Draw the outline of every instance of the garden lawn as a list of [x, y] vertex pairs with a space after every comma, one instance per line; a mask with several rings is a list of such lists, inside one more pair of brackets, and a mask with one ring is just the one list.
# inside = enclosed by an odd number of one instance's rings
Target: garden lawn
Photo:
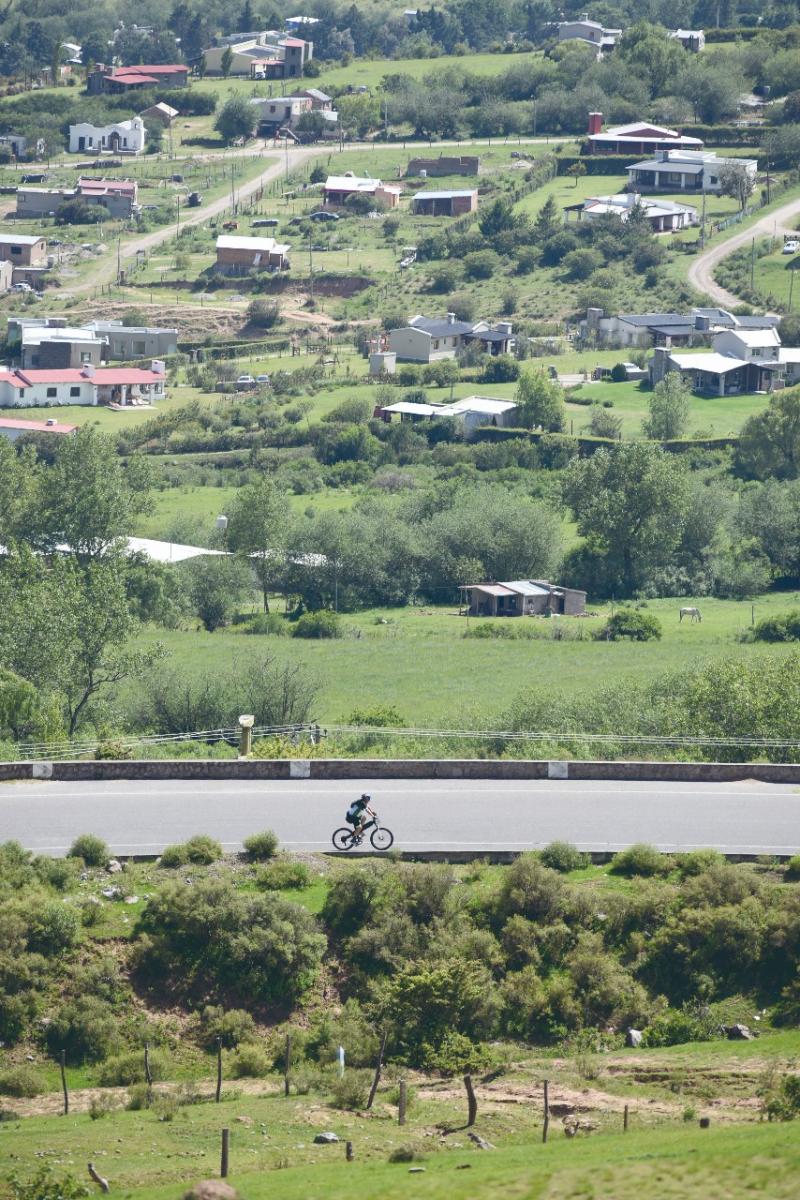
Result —
[[[755, 394], [724, 397], [699, 396], [692, 394], [687, 435], [701, 434], [708, 437], [736, 436], [747, 419], [767, 406], [769, 397]], [[612, 414], [623, 417], [622, 433], [624, 438], [642, 437], [641, 423], [648, 415], [652, 390], [634, 382], [620, 383], [599, 382], [583, 384], [569, 394], [601, 405], [606, 400], [613, 400]], [[573, 403], [567, 403], [569, 431], [578, 434], [585, 431], [591, 415], [591, 408]], [[617, 362], [625, 353], [617, 351]]]

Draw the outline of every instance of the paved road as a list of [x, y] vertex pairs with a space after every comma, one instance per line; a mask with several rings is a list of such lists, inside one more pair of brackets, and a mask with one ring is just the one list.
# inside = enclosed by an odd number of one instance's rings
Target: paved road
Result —
[[271, 826], [288, 849], [322, 850], [330, 848], [329, 834], [341, 824], [348, 802], [363, 791], [371, 792], [380, 815], [395, 833], [397, 849], [481, 851], [537, 848], [555, 839], [568, 839], [584, 849], [615, 850], [642, 839], [667, 850], [713, 846], [730, 853], [795, 853], [800, 845], [800, 792], [791, 786], [747, 782], [734, 784], [608, 783], [604, 782], [380, 781], [281, 782], [131, 781], [92, 783], [23, 782], [0, 785], [0, 841], [15, 838], [34, 851], [61, 855], [76, 835], [89, 831], [104, 837], [116, 854], [157, 853], [166, 845], [197, 833], [211, 834], [233, 851], [249, 833]]
[[754, 224], [701, 254], [690, 265], [688, 276], [690, 284], [710, 297], [716, 303], [728, 309], [741, 304], [741, 299], [715, 282], [713, 274], [720, 261], [743, 246], [751, 244], [753, 237], [759, 238], [779, 234], [794, 228], [800, 215], [800, 202], [796, 199], [770, 212]]

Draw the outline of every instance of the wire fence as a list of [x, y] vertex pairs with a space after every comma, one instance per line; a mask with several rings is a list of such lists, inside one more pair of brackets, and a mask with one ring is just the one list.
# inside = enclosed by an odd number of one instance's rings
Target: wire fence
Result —
[[[769, 738], [753, 736], [717, 737], [703, 734], [693, 735], [572, 731], [552, 730], [512, 730], [473, 728], [448, 729], [424, 727], [334, 724], [323, 727], [315, 723], [253, 727], [252, 739], [280, 738], [296, 744], [299, 758], [310, 747], [318, 747], [325, 739], [334, 739], [331, 756], [344, 749], [352, 753], [363, 747], [364, 740], [383, 743], [398, 740], [480, 743], [500, 754], [505, 745], [528, 743], [532, 745], [596, 747], [601, 750], [640, 747], [693, 750], [750, 750], [760, 753], [772, 751], [800, 751], [800, 738]], [[21, 743], [15, 748], [20, 761], [65, 761], [93, 756], [100, 747], [118, 748], [122, 754], [158, 747], [167, 748], [193, 742], [212, 746], [225, 743], [234, 748], [240, 744], [241, 729], [237, 726], [163, 735], [134, 735], [109, 738], [54, 742]], [[348, 740], [359, 741], [361, 746], [347, 745]]]

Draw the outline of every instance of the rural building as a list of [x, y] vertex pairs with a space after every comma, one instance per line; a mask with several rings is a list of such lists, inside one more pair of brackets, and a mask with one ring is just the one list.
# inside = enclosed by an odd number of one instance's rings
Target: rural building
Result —
[[80, 369], [67, 368], [29, 370], [0, 368], [0, 407], [21, 407], [71, 405], [96, 406], [102, 404], [118, 406], [149, 404], [165, 396], [165, 376], [163, 370], [144, 370], [136, 368], [99, 368], [88, 364]]
[[13, 282], [14, 269], [11, 262], [4, 262], [0, 261], [0, 293], [8, 292]]
[[23, 185], [16, 190], [16, 217], [21, 218], [33, 219], [46, 216], [54, 216], [60, 206], [64, 203], [75, 199], [77, 189], [63, 188], [51, 188]]
[[478, 206], [478, 190], [450, 191], [427, 190], [416, 193], [412, 199], [413, 211], [415, 215], [424, 216], [447, 216], [454, 217], [464, 215], [476, 211]]
[[754, 181], [757, 173], [757, 160], [749, 159], [720, 157], [713, 153], [676, 150], [659, 150], [654, 158], [627, 166], [628, 186], [637, 191], [657, 191], [701, 193], [706, 192], [717, 193], [721, 192], [720, 169], [733, 163], [744, 168]]
[[102, 363], [104, 340], [87, 328], [64, 326], [56, 329], [45, 326], [28, 326], [21, 331], [20, 362], [22, 370], [31, 369], [80, 368], [88, 364], [98, 366]]
[[13, 442], [25, 434], [34, 433], [45, 433], [62, 436], [75, 432], [78, 427], [74, 425], [58, 422], [53, 418], [43, 421], [9, 418], [2, 417], [0, 421], [0, 435]]
[[277, 243], [273, 237], [253, 237], [230, 235], [222, 235], [217, 238], [216, 247], [216, 263], [217, 269], [229, 274], [241, 274], [253, 269], [281, 270], [288, 269], [290, 245]]
[[518, 407], [517, 402], [478, 396], [473, 396], [447, 404], [433, 404], [402, 401], [375, 409], [375, 417], [389, 423], [396, 417], [401, 421], [422, 422], [432, 420], [452, 420], [457, 422], [468, 436], [481, 426], [513, 426], [515, 414]]
[[293, 127], [302, 115], [312, 111], [312, 99], [307, 96], [287, 96], [270, 98], [252, 98], [249, 102], [253, 109], [254, 119], [252, 123], [261, 137], [273, 137], [280, 129]]
[[589, 20], [587, 14], [583, 14], [580, 19], [558, 22], [556, 28], [559, 42], [578, 40], [589, 44], [596, 48], [598, 58], [614, 50], [618, 38], [622, 35], [623, 30], [618, 28], [607, 28], [597, 22]]
[[703, 150], [702, 139], [683, 135], [677, 130], [658, 126], [646, 121], [635, 122], [602, 131], [603, 114], [597, 111], [589, 112], [588, 134], [586, 140], [586, 148], [589, 153], [624, 154], [638, 155], [653, 154], [662, 149], [683, 150]]
[[[6, 341], [16, 359], [24, 366], [64, 365], [77, 366], [87, 361], [97, 364], [102, 361], [127, 361], [135, 359], [161, 359], [177, 351], [178, 330], [174, 328], [140, 327], [125, 326], [117, 320], [96, 320], [77, 327], [69, 327], [65, 318], [60, 316], [28, 317], [13, 316], [7, 319]], [[100, 345], [100, 355], [91, 354], [89, 358], [56, 363], [33, 362], [25, 350], [25, 346], [36, 347], [50, 342], [82, 344], [84, 350], [96, 344]]]
[[203, 54], [206, 71], [210, 76], [222, 74], [222, 63], [228, 49], [231, 53], [228, 75], [243, 76], [258, 79], [285, 79], [302, 77], [305, 66], [313, 57], [313, 42], [292, 36], [286, 36], [276, 31], [265, 31], [238, 34], [219, 39], [218, 44], [205, 50]]
[[125, 326], [121, 321], [111, 320], [96, 320], [88, 323], [85, 328], [103, 340], [105, 345], [103, 359], [113, 361], [123, 361], [137, 359], [161, 359], [177, 352], [178, 328], [169, 328]]
[[179, 115], [179, 111], [173, 107], [163, 102], [157, 102], [144, 110], [139, 114], [142, 119], [153, 121], [167, 127], [171, 125], [175, 118]]
[[677, 371], [695, 392], [722, 396], [771, 391], [789, 381], [794, 382], [800, 372], [800, 349], [783, 348], [776, 328], [758, 329], [730, 329], [715, 333], [711, 351], [698, 353], [676, 353], [667, 347], [657, 347], [648, 365], [651, 383], [657, 384], [670, 372]]
[[23, 135], [11, 133], [0, 135], [0, 150], [9, 150], [14, 157], [19, 158], [25, 153], [27, 146], [27, 138]]
[[677, 29], [668, 32], [668, 37], [677, 41], [681, 44], [684, 49], [692, 53], [698, 53], [704, 48], [706, 40], [704, 30], [691, 30]]
[[480, 167], [480, 160], [478, 156], [465, 155], [453, 156], [440, 155], [435, 158], [414, 158], [409, 161], [405, 172], [407, 176], [413, 176], [426, 175], [432, 177], [438, 177], [456, 175], [478, 175]]
[[636, 192], [629, 192], [590, 198], [576, 204], [564, 207], [568, 221], [571, 214], [575, 214], [578, 221], [590, 220], [609, 215], [617, 217], [626, 222], [637, 207], [645, 216], [654, 232], [672, 232], [690, 227], [698, 224], [698, 216], [695, 208], [667, 200], [657, 200], [644, 198]]
[[331, 111], [333, 104], [332, 97], [328, 95], [319, 89], [311, 87], [304, 90], [299, 94], [312, 100], [312, 109], [315, 111]]
[[407, 326], [389, 331], [387, 348], [396, 354], [398, 360], [428, 363], [454, 357], [459, 349], [470, 343], [479, 342], [486, 352], [494, 355], [506, 353], [513, 347], [512, 326], [511, 322], [500, 322], [493, 326], [487, 321], [460, 321], [451, 313], [444, 318], [429, 318], [419, 315], [411, 318]]
[[134, 180], [118, 180], [87, 178], [79, 178], [76, 190], [77, 197], [88, 205], [101, 205], [106, 208], [111, 217], [126, 219], [130, 217], [137, 206], [138, 198], [138, 183]]
[[126, 120], [104, 126], [97, 126], [84, 122], [69, 126], [69, 153], [102, 152], [135, 155], [142, 153], [145, 146], [146, 131], [141, 115]]
[[657, 313], [606, 315], [600, 307], [587, 308], [586, 318], [579, 323], [579, 341], [615, 347], [640, 347], [689, 345], [706, 342], [713, 335], [727, 329], [773, 329], [780, 319], [773, 316], [736, 316], [724, 310], [695, 308], [688, 313]]
[[461, 585], [460, 590], [465, 599], [468, 616], [505, 616], [510, 617], [559, 614], [577, 616], [585, 613], [587, 593], [581, 590], [555, 585], [545, 580], [519, 580], [510, 582]]
[[47, 242], [44, 236], [0, 233], [0, 262], [11, 262], [15, 268], [47, 268], [48, 264], [47, 247]]
[[401, 188], [383, 183], [378, 179], [357, 177], [350, 171], [341, 176], [329, 176], [325, 183], [323, 193], [325, 204], [344, 205], [350, 197], [357, 194], [371, 196], [379, 203], [384, 203], [387, 207], [394, 208], [399, 204]]
[[120, 93], [141, 88], [151, 88], [157, 86], [167, 89], [172, 89], [187, 86], [189, 70], [187, 66], [180, 64], [147, 64], [115, 68], [97, 63], [87, 75], [87, 92], [91, 95], [106, 93]]

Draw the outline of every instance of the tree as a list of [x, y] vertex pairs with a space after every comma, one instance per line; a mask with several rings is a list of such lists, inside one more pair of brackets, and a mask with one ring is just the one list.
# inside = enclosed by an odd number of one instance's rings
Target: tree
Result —
[[564, 428], [565, 414], [562, 388], [557, 381], [549, 379], [543, 370], [527, 367], [521, 372], [515, 395], [516, 401], [520, 407], [519, 417], [521, 424], [529, 428], [540, 428], [549, 432], [559, 432]]
[[505, 231], [512, 230], [516, 224], [516, 218], [510, 201], [498, 198], [484, 209], [479, 219], [479, 229], [486, 239], [490, 239]]
[[800, 473], [800, 389], [793, 389], [773, 394], [767, 409], [749, 418], [742, 428], [736, 454], [737, 469], [746, 477], [758, 479], [774, 478], [781, 479], [796, 479]]
[[124, 467], [111, 438], [85, 425], [71, 436], [60, 440], [53, 465], [42, 475], [40, 495], [39, 544], [47, 550], [65, 542], [75, 554], [82, 556], [99, 556], [116, 539], [131, 533], [135, 517], [148, 510], [150, 503], [149, 491], [151, 475], [149, 463], [141, 456], [132, 456]]
[[617, 440], [621, 439], [623, 419], [601, 405], [595, 403], [591, 410], [589, 423], [586, 428], [595, 437]]
[[14, 738], [19, 738], [24, 730], [30, 727], [36, 717], [38, 709], [38, 700], [36, 690], [32, 684], [12, 671], [0, 666], [0, 738], [9, 730]]
[[228, 623], [248, 590], [250, 569], [246, 563], [227, 557], [209, 557], [190, 560], [183, 568], [187, 581], [187, 592], [190, 604], [208, 633]]
[[573, 460], [564, 473], [563, 493], [577, 523], [579, 534], [586, 539], [588, 551], [604, 565], [607, 586], [619, 595], [629, 596], [647, 583], [653, 571], [669, 563], [679, 542], [688, 504], [687, 480], [682, 464], [659, 448], [645, 443], [621, 443], [617, 448], [599, 450], [589, 459]]
[[11, 444], [5, 437], [0, 437], [0, 544], [6, 545], [15, 540], [28, 537], [31, 531], [31, 524], [34, 518], [40, 470], [35, 452], [29, 448], [19, 455]]
[[560, 231], [563, 223], [559, 211], [557, 203], [554, 196], [550, 195], [545, 203], [538, 213], [533, 225], [534, 240], [541, 244]]
[[721, 193], [737, 200], [741, 209], [745, 208], [746, 204], [755, 187], [755, 178], [744, 165], [733, 160], [729, 160], [721, 165], [718, 170], [718, 176]]
[[283, 564], [288, 529], [289, 511], [286, 495], [277, 489], [267, 476], [263, 475], [254, 482], [240, 489], [237, 493], [230, 511], [227, 534], [229, 547], [235, 551], [249, 556], [261, 588], [265, 613], [269, 611], [269, 591], [275, 587], [276, 577]]
[[579, 179], [583, 177], [587, 174], [587, 169], [585, 164], [579, 160], [568, 167], [565, 173], [575, 181], [575, 187], [577, 188]]
[[238, 138], [246, 138], [252, 135], [255, 122], [254, 109], [242, 95], [234, 95], [229, 98], [218, 113], [214, 125], [215, 131], [219, 133], [225, 143], [230, 144]]
[[226, 46], [220, 59], [220, 67], [223, 78], [227, 78], [229, 77], [233, 61], [233, 52], [231, 46]]
[[678, 372], [669, 372], [662, 381], [656, 385], [649, 400], [649, 416], [641, 423], [644, 436], [655, 441], [667, 441], [683, 437], [687, 427], [690, 411], [690, 390]]

